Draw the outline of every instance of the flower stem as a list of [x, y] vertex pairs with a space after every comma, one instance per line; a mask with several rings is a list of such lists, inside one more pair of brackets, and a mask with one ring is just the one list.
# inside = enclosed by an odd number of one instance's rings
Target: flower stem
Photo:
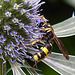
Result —
[[0, 75], [4, 75], [6, 72], [6, 63], [3, 64], [3, 60], [1, 58], [0, 60]]

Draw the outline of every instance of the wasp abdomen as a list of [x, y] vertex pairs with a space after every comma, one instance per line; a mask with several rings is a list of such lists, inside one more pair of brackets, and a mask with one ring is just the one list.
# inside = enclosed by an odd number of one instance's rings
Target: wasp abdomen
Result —
[[52, 41], [49, 43], [45, 44], [45, 46], [41, 47], [40, 50], [41, 51], [39, 51], [35, 54], [33, 55], [33, 59], [34, 61], [38, 61], [44, 58], [50, 54], [52, 46]]

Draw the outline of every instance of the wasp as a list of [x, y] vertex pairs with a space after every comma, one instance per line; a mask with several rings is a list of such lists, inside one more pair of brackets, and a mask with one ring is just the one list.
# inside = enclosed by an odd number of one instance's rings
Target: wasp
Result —
[[[40, 50], [33, 55], [32, 56], [31, 60], [34, 61], [36, 61], [37, 64], [39, 62], [51, 54], [52, 51], [51, 50], [53, 45], [52, 41], [54, 40], [57, 45], [59, 49], [63, 54], [66, 59], [69, 60], [69, 58], [68, 53], [61, 40], [57, 38], [57, 37], [54, 33], [54, 31], [50, 24], [49, 25], [46, 21], [44, 22], [39, 22], [41, 23], [37, 26], [40, 28], [40, 32], [45, 33], [47, 33], [42, 36], [44, 37], [41, 37], [37, 40], [27, 45], [34, 45], [35, 43], [40, 41], [41, 40], [45, 40], [46, 42], [46, 43], [42, 48], [41, 46]], [[45, 17], [41, 17], [44, 19], [45, 19]], [[35, 67], [36, 63], [35, 65], [32, 67]], [[41, 28], [42, 26], [43, 28], [44, 29]]]

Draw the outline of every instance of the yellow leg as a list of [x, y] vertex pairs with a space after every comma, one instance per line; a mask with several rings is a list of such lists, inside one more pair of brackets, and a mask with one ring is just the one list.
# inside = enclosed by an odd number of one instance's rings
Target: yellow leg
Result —
[[[43, 16], [40, 18], [45, 19], [45, 17]], [[47, 21], [43, 22], [46, 24], [47, 24]]]
[[[40, 37], [39, 39], [31, 43], [27, 44], [25, 44], [26, 46], [30, 45], [34, 45], [34, 44], [39, 41], [44, 37]], [[20, 47], [25, 46], [23, 45], [17, 45]]]
[[43, 37], [40, 37], [39, 39], [29, 44], [24, 44], [27, 45], [33, 45], [37, 42], [41, 40]]
[[36, 64], [34, 64], [32, 69], [34, 69], [34, 68], [38, 62], [39, 63], [41, 61], [51, 54], [51, 50], [46, 56], [38, 61], [37, 62]]
[[40, 31], [45, 31], [49, 32], [53, 30], [50, 28], [46, 28], [44, 29], [40, 29]]

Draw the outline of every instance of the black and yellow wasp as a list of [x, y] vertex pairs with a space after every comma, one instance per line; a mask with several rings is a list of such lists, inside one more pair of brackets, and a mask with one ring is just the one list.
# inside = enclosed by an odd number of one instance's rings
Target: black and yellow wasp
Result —
[[[46, 43], [42, 48], [41, 46], [40, 50], [33, 55], [32, 56], [31, 60], [34, 61], [38, 62], [37, 63], [44, 59], [45, 58], [49, 55], [51, 54], [52, 44], [52, 40], [54, 40], [59, 48], [60, 50], [68, 61], [69, 59], [68, 53], [61, 40], [57, 38], [57, 37], [54, 33], [53, 29], [50, 24], [49, 24], [45, 21], [43, 22], [39, 22], [41, 23], [37, 26], [40, 28], [40, 32], [42, 32], [47, 33], [42, 36], [44, 37], [41, 37], [37, 40], [27, 45], [33, 45], [37, 42], [41, 40], [45, 40], [46, 42]], [[45, 17], [40, 17], [43, 19], [45, 19]], [[41, 27], [44, 27], [42, 30]], [[35, 65], [32, 67], [35, 67], [36, 63]], [[19, 44], [19, 46], [20, 46], [20, 45]], [[22, 46], [22, 45], [21, 44], [21, 46]]]

